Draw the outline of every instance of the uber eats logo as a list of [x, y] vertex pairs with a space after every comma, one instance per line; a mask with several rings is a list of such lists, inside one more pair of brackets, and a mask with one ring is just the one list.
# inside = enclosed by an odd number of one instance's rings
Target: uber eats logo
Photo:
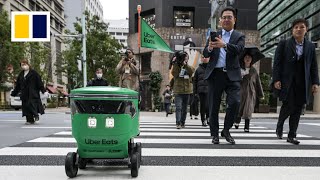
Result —
[[118, 144], [118, 141], [116, 140], [111, 139], [111, 140], [106, 139], [96, 140], [89, 139], [85, 139], [85, 143], [88, 144], [103, 144], [101, 145], [108, 144]]

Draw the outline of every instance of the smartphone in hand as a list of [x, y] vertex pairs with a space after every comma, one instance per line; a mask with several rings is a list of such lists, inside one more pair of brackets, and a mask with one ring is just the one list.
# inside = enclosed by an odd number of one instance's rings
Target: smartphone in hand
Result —
[[210, 38], [211, 42], [218, 41], [215, 39], [217, 36], [217, 32], [210, 32]]

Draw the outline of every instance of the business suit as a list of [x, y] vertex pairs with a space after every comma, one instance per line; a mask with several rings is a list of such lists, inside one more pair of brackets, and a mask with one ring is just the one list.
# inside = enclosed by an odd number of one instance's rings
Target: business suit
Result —
[[275, 89], [276, 93], [283, 104], [281, 108], [277, 125], [277, 130], [276, 130], [278, 138], [281, 139], [282, 135], [284, 121], [290, 116], [289, 121], [289, 131], [288, 138], [296, 138], [296, 134], [302, 109], [304, 104], [308, 104], [311, 90], [310, 87], [315, 84], [318, 85], [319, 83], [318, 68], [316, 59], [315, 46], [308, 40], [304, 38], [302, 46], [303, 51], [302, 55], [297, 55], [297, 43], [294, 37], [288, 38], [290, 39], [280, 41], [276, 50], [275, 55], [273, 67], [273, 83], [280, 81], [281, 83], [281, 89], [279, 90]]
[[[219, 110], [223, 91], [227, 92], [226, 104], [227, 102], [226, 117], [225, 115], [224, 127], [222, 135], [229, 135], [229, 130], [232, 126], [237, 114], [240, 101], [240, 86], [241, 74], [239, 62], [239, 54], [243, 51], [245, 44], [245, 37], [240, 33], [234, 30], [232, 32], [229, 41], [224, 49], [226, 53], [225, 54], [225, 68], [217, 67], [217, 63], [219, 59], [221, 48], [214, 48], [211, 52], [208, 47], [205, 48], [203, 53], [205, 57], [209, 57], [210, 59], [205, 72], [205, 79], [207, 80], [208, 84], [209, 110], [209, 116], [210, 132], [212, 137], [216, 138], [218, 137], [219, 127]], [[218, 31], [217, 34], [223, 37], [222, 31]]]

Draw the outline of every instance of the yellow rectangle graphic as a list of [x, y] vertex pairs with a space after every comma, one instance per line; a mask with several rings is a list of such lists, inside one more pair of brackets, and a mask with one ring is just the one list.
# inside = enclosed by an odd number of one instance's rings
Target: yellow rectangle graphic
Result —
[[15, 27], [14, 32], [15, 30], [15, 36], [13, 37], [18, 38], [29, 38], [29, 15], [15, 15]]

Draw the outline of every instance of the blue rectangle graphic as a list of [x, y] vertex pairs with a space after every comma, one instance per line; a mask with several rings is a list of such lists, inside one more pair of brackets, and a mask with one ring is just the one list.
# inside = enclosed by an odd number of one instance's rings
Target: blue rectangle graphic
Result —
[[45, 15], [33, 15], [33, 38], [47, 38], [47, 16]]

